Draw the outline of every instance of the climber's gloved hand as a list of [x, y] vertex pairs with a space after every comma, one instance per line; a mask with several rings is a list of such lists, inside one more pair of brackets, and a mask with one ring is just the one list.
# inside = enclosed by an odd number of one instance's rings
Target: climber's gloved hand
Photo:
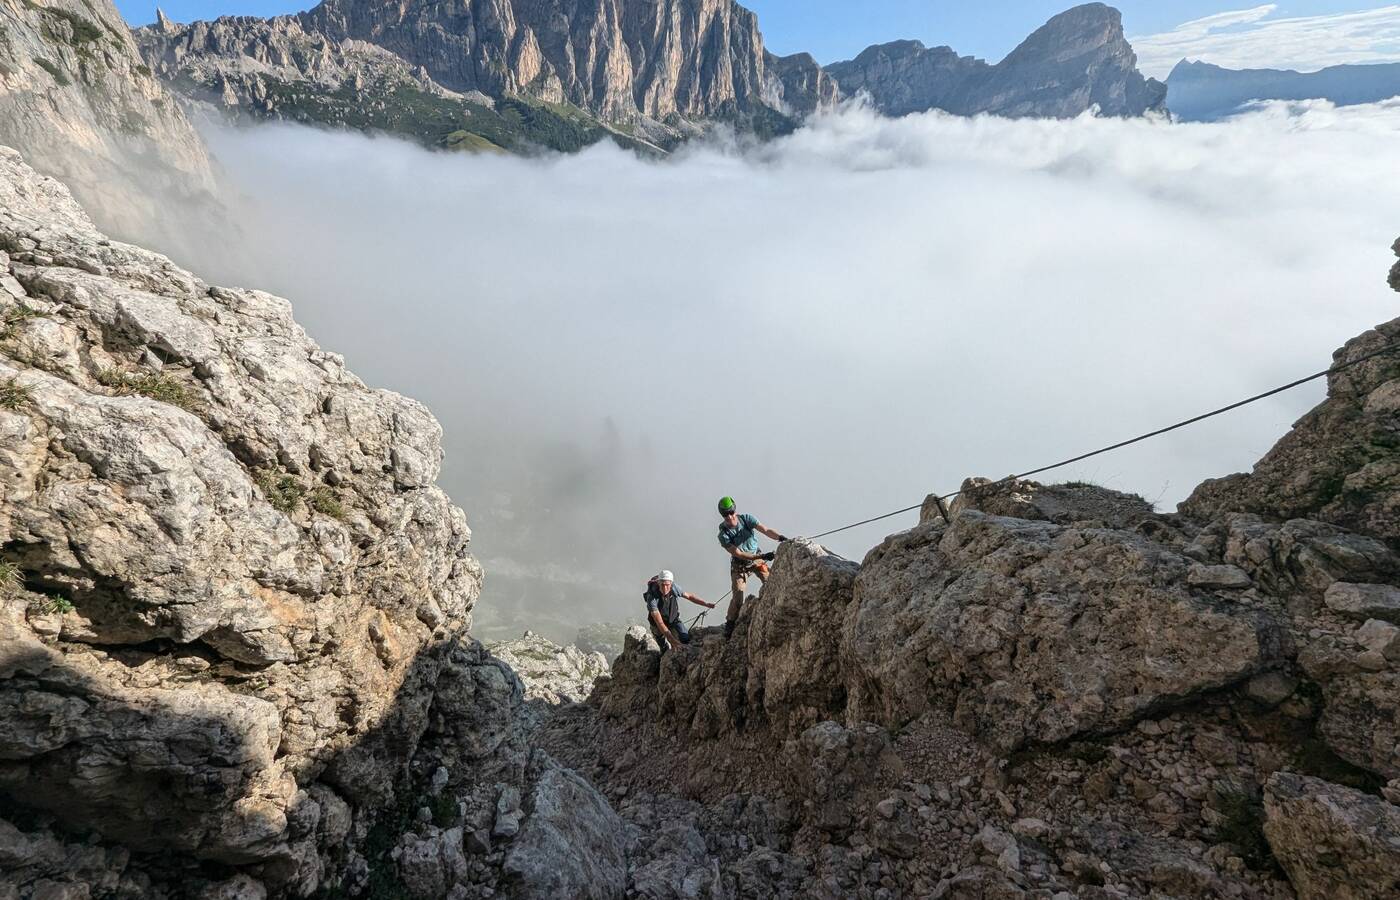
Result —
[[759, 559], [769, 562], [774, 561], [776, 554], [775, 552], [767, 552], [759, 556]]
[[783, 543], [787, 542], [791, 540], [791, 538], [780, 534], [777, 539], [779, 543]]

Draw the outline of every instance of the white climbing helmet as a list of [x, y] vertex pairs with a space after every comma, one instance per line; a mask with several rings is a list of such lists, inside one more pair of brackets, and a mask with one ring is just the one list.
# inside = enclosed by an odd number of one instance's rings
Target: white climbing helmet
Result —
[[674, 583], [674, 578], [673, 573], [669, 570], [662, 570], [657, 577], [657, 582], [670, 582]]

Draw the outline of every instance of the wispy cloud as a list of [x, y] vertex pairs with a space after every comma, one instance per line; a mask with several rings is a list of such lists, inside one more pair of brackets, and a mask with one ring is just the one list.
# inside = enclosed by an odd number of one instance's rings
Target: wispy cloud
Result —
[[1400, 5], [1319, 16], [1274, 18], [1278, 5], [1268, 4], [1242, 10], [1228, 11], [1187, 22], [1170, 31], [1130, 39], [1139, 57], [1140, 68], [1148, 75], [1164, 78], [1181, 59], [1201, 60], [1230, 68], [1279, 68], [1313, 71], [1337, 64], [1400, 61]]

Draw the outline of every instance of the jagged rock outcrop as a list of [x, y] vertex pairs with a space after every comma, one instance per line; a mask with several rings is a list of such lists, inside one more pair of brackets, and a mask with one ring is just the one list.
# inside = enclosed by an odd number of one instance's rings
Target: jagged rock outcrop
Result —
[[521, 638], [511, 641], [490, 642], [486, 645], [492, 655], [510, 667], [524, 683], [526, 700], [539, 700], [547, 704], [581, 702], [587, 698], [596, 679], [609, 673], [609, 663], [603, 653], [585, 652], [576, 646], [561, 646], [531, 632], [526, 632]]
[[[1256, 464], [1252, 472], [1206, 481], [1180, 506], [1183, 512], [1204, 520], [1230, 510], [1251, 512], [1274, 519], [1307, 518], [1328, 522], [1400, 546], [1400, 400], [1400, 353], [1387, 353], [1328, 376], [1328, 398], [1308, 413]], [[1334, 356], [1334, 366], [1345, 364], [1400, 341], [1400, 322], [1388, 322], [1349, 341]]]
[[1400, 807], [1365, 793], [1317, 779], [1279, 772], [1270, 779], [1264, 792], [1264, 833], [1301, 899], [1344, 898], [1348, 900], [1379, 900], [1400, 895]]
[[203, 144], [175, 101], [143, 62], [127, 26], [111, 0], [14, 0], [0, 5], [0, 143], [18, 149], [38, 169], [65, 182], [106, 228], [126, 235], [161, 219], [169, 203], [209, 202], [215, 183]]
[[993, 516], [965, 508], [949, 526], [924, 525], [890, 539], [872, 551], [863, 562], [842, 634], [853, 716], [892, 723], [914, 719], [937, 707], [948, 711], [957, 725], [1004, 751], [1128, 726], [1158, 708], [1247, 678], [1279, 655], [1282, 635], [1273, 619], [1188, 582], [1192, 561], [1146, 539], [1105, 529], [1079, 528]]
[[524, 690], [514, 673], [466, 635], [482, 572], [469, 553], [466, 517], [437, 486], [441, 429], [421, 404], [387, 391], [370, 389], [296, 325], [287, 301], [256, 291], [209, 286], [158, 255], [104, 238], [63, 186], [0, 148], [0, 822], [0, 893], [22, 896], [310, 896], [322, 889], [417, 897], [548, 896], [560, 884], [568, 892], [620, 869], [625, 837], [604, 797], [525, 743]]
[[928, 48], [918, 41], [899, 41], [869, 47], [854, 59], [826, 67], [847, 97], [865, 91], [881, 111], [895, 116], [937, 108], [958, 115], [991, 114], [1012, 117], [1073, 117], [1093, 108], [1108, 116], [1135, 116], [1164, 110], [1166, 87], [1154, 79], [1145, 79], [1136, 68], [1136, 55], [1124, 36], [1120, 12], [1099, 2], [1077, 6], [1052, 18], [995, 66], [971, 57], [960, 57], [948, 46]]

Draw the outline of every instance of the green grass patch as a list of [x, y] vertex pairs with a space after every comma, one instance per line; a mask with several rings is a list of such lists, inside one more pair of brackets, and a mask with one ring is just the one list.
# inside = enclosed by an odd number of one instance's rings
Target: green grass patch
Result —
[[164, 373], [132, 374], [122, 373], [114, 369], [107, 369], [98, 373], [97, 382], [112, 389], [120, 396], [137, 394], [190, 411], [195, 406], [195, 399], [182, 382]]
[[64, 615], [76, 611], [73, 603], [65, 597], [55, 596], [37, 596], [30, 604], [30, 609], [41, 615], [49, 615], [53, 614]]
[[295, 477], [270, 469], [259, 469], [254, 474], [254, 481], [272, 506], [280, 512], [289, 513], [304, 499], [306, 491]]
[[308, 505], [315, 511], [334, 518], [344, 520], [346, 513], [345, 508], [334, 490], [328, 486], [322, 485], [313, 489], [308, 496]]
[[17, 410], [32, 401], [32, 394], [29, 388], [19, 383], [13, 376], [0, 384], [0, 408], [13, 411]]
[[59, 85], [65, 87], [71, 85], [72, 81], [63, 70], [49, 60], [35, 57], [33, 61], [51, 75]]
[[152, 77], [153, 74], [151, 69], [146, 64], [139, 64], [134, 67], [135, 72], [145, 77]]
[[463, 130], [458, 130], [446, 136], [442, 141], [442, 146], [446, 149], [468, 152], [506, 152], [502, 148], [481, 135]]

